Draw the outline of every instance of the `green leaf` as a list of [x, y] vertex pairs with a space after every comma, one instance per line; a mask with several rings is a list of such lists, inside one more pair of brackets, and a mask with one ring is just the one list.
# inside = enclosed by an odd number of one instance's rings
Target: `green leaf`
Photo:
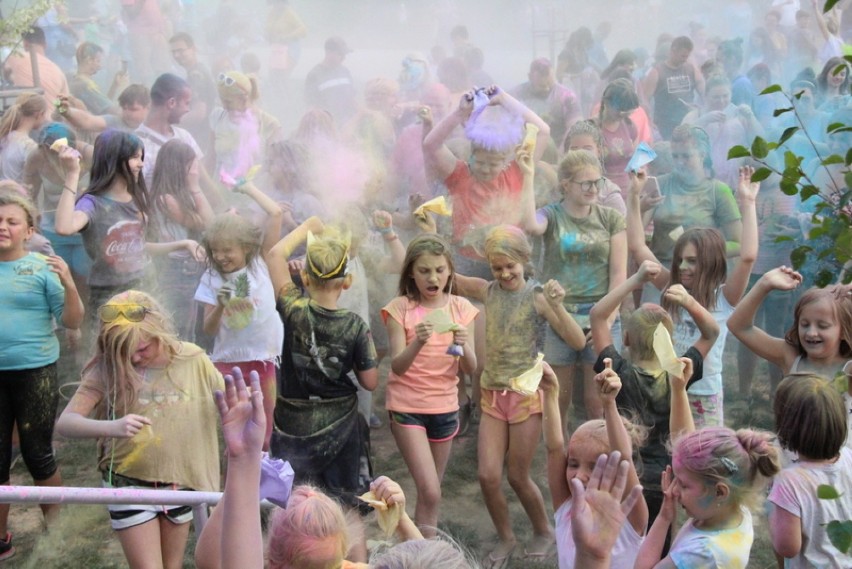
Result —
[[791, 242], [795, 240], [790, 236], [782, 235], [781, 235], [776, 237], [775, 236], [774, 242], [776, 243]]
[[840, 0], [826, 0], [823, 9], [823, 13], [826, 13], [832, 9], [839, 1]]
[[790, 174], [785, 170], [795, 170], [797, 176], [801, 176], [801, 174], [797, 171], [803, 159], [803, 158], [797, 155], [791, 151], [788, 150], [784, 153], [785, 171], [784, 175], [789, 178]]
[[780, 116], [782, 114], [789, 112], [793, 110], [793, 107], [789, 107], [785, 108], [778, 108], [773, 111], [773, 116], [776, 117]]
[[847, 132], [852, 132], [852, 126], [848, 126], [842, 123], [832, 123], [827, 127], [826, 132], [830, 134], [837, 134]]
[[778, 84], [772, 84], [774, 85], [770, 85], [760, 92], [760, 95], [765, 95], [782, 91], [782, 87]]
[[821, 160], [821, 164], [824, 166], [835, 164], [844, 164], [843, 157], [837, 154], [833, 154]]
[[760, 182], [768, 178], [772, 174], [772, 170], [768, 168], [764, 167], [760, 167], [752, 174], [751, 179], [752, 182]]
[[751, 152], [745, 147], [741, 145], [737, 145], [729, 149], [727, 158], [730, 160], [740, 158], [751, 157]]
[[768, 146], [766, 140], [759, 136], [755, 137], [751, 147], [751, 153], [754, 158], [759, 159], [763, 159], [767, 156], [769, 151]]
[[852, 547], [852, 521], [835, 521], [829, 522], [826, 526], [826, 532], [832, 544], [840, 551], [846, 555]]
[[791, 252], [790, 256], [793, 267], [797, 269], [801, 267], [804, 263], [807, 257], [807, 254], [812, 251], [811, 247], [803, 245], [795, 248]]
[[785, 129], [778, 141], [778, 146], [782, 145], [794, 135], [800, 128], [796, 126], [792, 126]]
[[832, 284], [835, 280], [835, 272], [825, 269], [823, 269], [816, 274], [815, 281], [816, 286], [822, 288]]
[[792, 180], [786, 177], [783, 177], [780, 182], [780, 189], [785, 195], [792, 196], [796, 195], [798, 192], [798, 186], [797, 184], [798, 180]]
[[844, 164], [848, 166], [852, 164], [852, 148], [849, 148], [847, 152], [845, 157]]

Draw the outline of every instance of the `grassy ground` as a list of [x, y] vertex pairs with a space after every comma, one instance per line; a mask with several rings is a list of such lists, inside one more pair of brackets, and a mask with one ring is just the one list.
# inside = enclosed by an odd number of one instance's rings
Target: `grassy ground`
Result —
[[[59, 525], [48, 534], [42, 530], [40, 511], [36, 505], [13, 505], [9, 523], [18, 552], [16, 557], [2, 564], [4, 568], [49, 569], [64, 568], [111, 569], [126, 566], [122, 552], [111, 530], [105, 508], [101, 506], [65, 506]], [[472, 428], [467, 436], [457, 439], [444, 481], [440, 528], [481, 559], [493, 547], [496, 537], [481, 497], [476, 472], [476, 431]], [[736, 381], [735, 347], [732, 343], [726, 350], [726, 420], [731, 427], [751, 426], [770, 429], [772, 425], [771, 409], [765, 380], [756, 379], [751, 399], [745, 400], [739, 397]], [[96, 449], [93, 441], [61, 441], [57, 442], [57, 456], [67, 486], [98, 486], [99, 479], [95, 466]], [[416, 494], [408, 472], [386, 424], [373, 432], [373, 449], [376, 474], [385, 474], [400, 482], [409, 498], [412, 513]], [[535, 564], [520, 558], [524, 542], [531, 537], [528, 521], [511, 489], [504, 483], [519, 544], [509, 568], [557, 568], [556, 560]], [[768, 537], [764, 514], [758, 512], [755, 516], [757, 528], [749, 568], [768, 569], [776, 566]], [[540, 445], [533, 467], [534, 477], [545, 494], [545, 501], [549, 506], [543, 449]], [[12, 484], [30, 484], [25, 468], [19, 460], [13, 469]], [[191, 536], [184, 567], [191, 568], [194, 536]], [[767, 377], [765, 363], [758, 366], [756, 378]], [[381, 409], [382, 397], [378, 393], [375, 408]]]

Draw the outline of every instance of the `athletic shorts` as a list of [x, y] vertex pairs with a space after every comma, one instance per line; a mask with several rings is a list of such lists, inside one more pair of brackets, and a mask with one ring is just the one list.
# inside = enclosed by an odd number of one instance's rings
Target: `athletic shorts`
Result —
[[[110, 504], [108, 508], [112, 529], [117, 530], [123, 530], [143, 524], [162, 516], [174, 524], [179, 525], [190, 522], [193, 518], [192, 506], [169, 505], [125, 504]], [[109, 474], [104, 472], [102, 484], [103, 488], [144, 489], [177, 490], [193, 491], [179, 486], [160, 483], [153, 483], [113, 474], [108, 481]]]
[[431, 442], [443, 442], [452, 440], [457, 434], [459, 430], [459, 415], [458, 411], [439, 414], [430, 414], [408, 413], [388, 411], [390, 421], [399, 426], [405, 428], [411, 428], [420, 429], [426, 431], [427, 439]]
[[525, 421], [535, 414], [541, 414], [543, 410], [541, 390], [532, 395], [526, 395], [510, 390], [496, 390], [482, 389], [481, 406], [482, 413], [509, 424], [517, 424]]

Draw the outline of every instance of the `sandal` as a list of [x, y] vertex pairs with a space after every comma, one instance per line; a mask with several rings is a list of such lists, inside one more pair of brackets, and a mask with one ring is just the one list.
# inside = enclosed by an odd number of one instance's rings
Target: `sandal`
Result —
[[0, 540], [0, 561], [12, 558], [16, 552], [15, 548], [11, 545], [12, 537], [11, 533], [7, 532], [5, 540]]

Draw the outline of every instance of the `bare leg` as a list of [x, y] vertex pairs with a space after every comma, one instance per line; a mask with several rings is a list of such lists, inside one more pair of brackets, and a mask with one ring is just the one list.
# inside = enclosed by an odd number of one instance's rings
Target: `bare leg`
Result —
[[414, 520], [426, 538], [434, 537], [436, 534], [441, 496], [441, 480], [449, 458], [452, 442], [429, 443], [424, 429], [401, 426], [392, 422], [391, 431], [413, 478], [417, 489], [417, 497]]
[[[130, 569], [179, 569], [182, 565], [183, 554], [185, 549], [190, 524], [176, 525], [159, 517], [148, 522], [129, 528], [117, 531], [116, 534], [120, 542]], [[167, 524], [172, 527], [163, 527]]]
[[478, 476], [485, 503], [494, 525], [499, 539], [498, 550], [502, 548], [509, 551], [514, 547], [516, 540], [509, 517], [508, 504], [502, 488], [503, 465], [509, 443], [509, 428], [508, 423], [483, 413], [479, 430], [478, 449]]
[[554, 535], [548, 519], [544, 502], [540, 489], [531, 478], [530, 469], [541, 435], [542, 414], [535, 414], [525, 421], [509, 426], [509, 441], [507, 458], [509, 483], [517, 495], [531, 522], [534, 534], [533, 542], [527, 552], [544, 554], [554, 539]]

